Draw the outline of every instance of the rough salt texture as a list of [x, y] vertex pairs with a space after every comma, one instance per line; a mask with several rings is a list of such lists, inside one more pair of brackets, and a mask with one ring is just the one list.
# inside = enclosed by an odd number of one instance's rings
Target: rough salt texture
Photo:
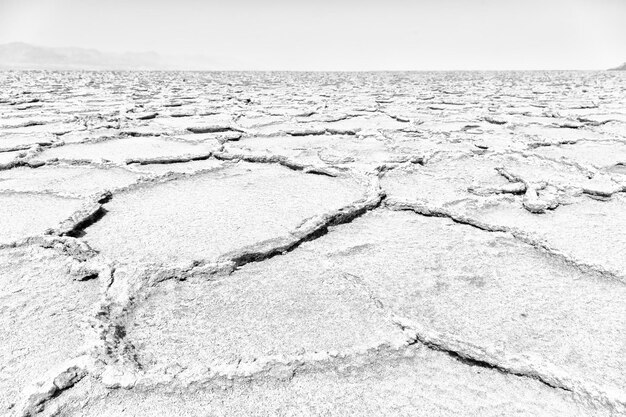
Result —
[[3, 287], [0, 291], [0, 315], [4, 319], [0, 334], [0, 408], [4, 414], [8, 408], [17, 402], [20, 392], [39, 378], [41, 374], [60, 363], [78, 354], [84, 342], [85, 333], [83, 327], [98, 299], [99, 291], [97, 281], [75, 281], [70, 274], [71, 261], [70, 257], [59, 255], [54, 249], [29, 248], [7, 249], [0, 251], [0, 272]]
[[46, 150], [39, 155], [39, 159], [46, 160], [54, 159], [69, 160], [109, 161], [120, 163], [133, 158], [150, 158], [163, 157], [171, 155], [194, 154], [204, 153], [211, 150], [209, 146], [192, 144], [162, 139], [158, 137], [132, 137], [123, 139], [115, 139], [103, 142], [71, 144]]
[[[626, 203], [620, 182], [596, 175], [595, 182], [573, 167], [559, 168], [558, 163], [537, 161], [532, 158], [491, 158], [481, 156], [440, 162], [422, 169], [398, 170], [391, 173], [382, 180], [390, 202], [418, 206], [418, 211], [445, 214], [457, 220], [491, 230], [509, 231], [557, 251], [568, 259], [605, 271], [614, 278], [626, 283], [626, 261], [614, 253], [626, 250], [626, 237], [623, 231], [626, 226]], [[524, 181], [509, 181], [495, 169], [503, 167]], [[533, 198], [529, 199], [528, 188], [543, 186]], [[535, 203], [542, 211], [539, 216], [532, 210]]]
[[47, 192], [51, 194], [85, 197], [104, 191], [126, 187], [136, 182], [141, 175], [116, 167], [102, 167], [58, 165], [56, 166], [46, 166], [35, 168], [22, 167], [0, 172], [0, 190], [6, 191], [37, 192]]
[[438, 73], [353, 73], [0, 72], [0, 351], [0, 416], [236, 415], [527, 416], [613, 416], [626, 414], [626, 260], [626, 96], [626, 78], [618, 72]]
[[128, 166], [132, 169], [143, 174], [160, 174], [162, 175], [170, 173], [194, 173], [202, 171], [208, 171], [220, 168], [223, 164], [223, 162], [215, 159], [208, 159], [204, 160], [192, 160], [192, 161], [167, 164], [153, 163], [143, 165], [135, 164]]
[[145, 302], [134, 311], [126, 327], [128, 340], [136, 347], [139, 362], [144, 369], [159, 366], [163, 368], [174, 365], [185, 368], [206, 367], [215, 362], [232, 363], [242, 360], [248, 361], [265, 356], [296, 355], [305, 352], [328, 351], [344, 351], [356, 346], [376, 346], [399, 336], [399, 330], [386, 319], [385, 313], [371, 300], [367, 291], [340, 274], [323, 276], [305, 272], [317, 270], [321, 265], [309, 262], [303, 266], [282, 257], [246, 267], [231, 280], [212, 282], [190, 282], [182, 285], [169, 281], [153, 289]]
[[0, 244], [6, 244], [44, 233], [47, 229], [55, 227], [81, 206], [81, 200], [74, 198], [65, 198], [52, 195], [28, 193], [0, 192]]
[[342, 207], [361, 198], [366, 189], [350, 178], [341, 179], [318, 175], [305, 175], [277, 165], [239, 163], [217, 171], [162, 183], [150, 184], [118, 194], [104, 207], [108, 214], [100, 221], [86, 229], [85, 241], [111, 259], [127, 262], [167, 262], [214, 259], [225, 253], [288, 233], [309, 217]]
[[340, 271], [358, 279], [386, 306], [398, 315], [419, 323], [452, 339], [492, 352], [493, 356], [504, 358], [514, 356], [531, 366], [553, 365], [573, 379], [602, 387], [607, 391], [619, 390], [626, 382], [622, 371], [625, 367], [626, 307], [622, 301], [626, 294], [626, 289], [622, 283], [605, 280], [601, 275], [581, 272], [576, 268], [504, 233], [487, 233], [470, 226], [457, 224], [448, 219], [420, 217], [407, 212], [381, 213], [369, 214], [305, 247], [302, 253], [311, 247], [316, 253], [312, 257], [325, 257], [332, 266], [331, 272]]
[[223, 389], [196, 389], [186, 392], [172, 391], [164, 387], [149, 391], [129, 390], [108, 391], [95, 381], [85, 381], [68, 394], [68, 400], [61, 404], [53, 403], [44, 415], [55, 413], [70, 416], [111, 416], [130, 415], [155, 416], [167, 415], [190, 416], [206, 415], [223, 416], [313, 415], [336, 416], [371, 415], [402, 416], [427, 415], [447, 416], [470, 415], [492, 417], [505, 415], [528, 416], [544, 415], [557, 416], [603, 416], [602, 410], [576, 404], [569, 394], [564, 394], [533, 381], [463, 364], [442, 353], [423, 348], [408, 352], [404, 357], [389, 359], [383, 358], [366, 366], [351, 366], [322, 373], [298, 374], [287, 380], [271, 380], [252, 385], [239, 385]]

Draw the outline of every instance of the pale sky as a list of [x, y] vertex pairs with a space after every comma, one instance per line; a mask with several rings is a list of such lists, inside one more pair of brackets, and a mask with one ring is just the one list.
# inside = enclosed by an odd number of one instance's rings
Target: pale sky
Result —
[[626, 62], [626, 0], [309, 0], [228, 0], [0, 0], [0, 43], [20, 41], [45, 46], [73, 46], [99, 49], [106, 52], [145, 51], [181, 55], [201, 54], [215, 59], [230, 69], [268, 70], [407, 70], [605, 69]]

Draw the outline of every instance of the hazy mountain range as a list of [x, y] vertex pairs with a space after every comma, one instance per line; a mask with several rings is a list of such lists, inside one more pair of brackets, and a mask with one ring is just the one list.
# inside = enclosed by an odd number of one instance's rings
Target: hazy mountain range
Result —
[[111, 53], [103, 52], [98, 50], [73, 47], [43, 47], [20, 42], [0, 44], [0, 69], [36, 69], [59, 70], [211, 70], [228, 69], [228, 64], [201, 55], [191, 56], [163, 56], [155, 52], [139, 52]]
[[[20, 42], [0, 44], [0, 69], [34, 69], [57, 70], [218, 70], [241, 69], [246, 66], [239, 62], [228, 62], [202, 55], [172, 56], [159, 54], [155, 52], [135, 52], [115, 53], [103, 52], [98, 50], [74, 47], [50, 47], [38, 46]], [[620, 66], [610, 70], [626, 70], [626, 62]]]

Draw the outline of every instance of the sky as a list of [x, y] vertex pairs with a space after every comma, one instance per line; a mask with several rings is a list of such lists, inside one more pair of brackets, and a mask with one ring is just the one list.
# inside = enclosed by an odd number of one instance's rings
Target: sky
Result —
[[153, 51], [165, 55], [202, 55], [210, 58], [219, 69], [272, 70], [523, 70], [546, 69], [606, 69], [626, 62], [626, 0], [298, 0], [25, 0], [0, 0], [0, 44], [19, 41], [44, 46], [93, 48], [107, 52], [134, 52]]

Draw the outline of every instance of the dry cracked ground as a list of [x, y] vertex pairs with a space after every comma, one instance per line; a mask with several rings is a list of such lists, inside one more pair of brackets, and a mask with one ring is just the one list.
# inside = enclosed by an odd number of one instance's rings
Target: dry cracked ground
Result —
[[342, 74], [270, 73], [2, 72], [0, 84], [0, 416], [617, 416], [626, 414], [626, 74], [601, 72]]

